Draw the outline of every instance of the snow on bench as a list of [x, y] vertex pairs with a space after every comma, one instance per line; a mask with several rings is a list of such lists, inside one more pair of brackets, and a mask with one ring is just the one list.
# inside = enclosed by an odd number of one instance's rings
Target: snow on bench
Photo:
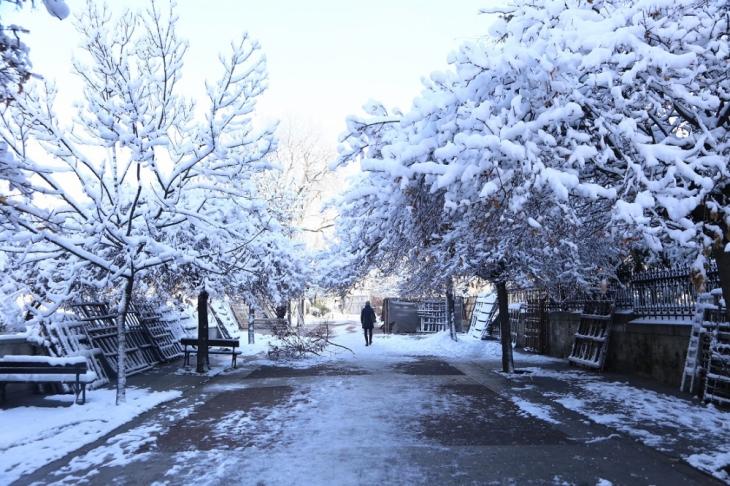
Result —
[[85, 403], [86, 384], [93, 382], [97, 377], [95, 373], [88, 369], [87, 362], [84, 357], [66, 357], [60, 358], [44, 356], [16, 355], [0, 357], [0, 395], [5, 401], [5, 388], [7, 383], [72, 383], [77, 403], [81, 395], [81, 403]]
[[87, 363], [86, 358], [82, 356], [64, 357], [36, 356], [37, 355], [8, 355], [0, 357], [0, 366], [4, 363], [14, 363], [18, 362], [27, 363], [44, 363], [53, 366], [78, 365], [84, 365]]

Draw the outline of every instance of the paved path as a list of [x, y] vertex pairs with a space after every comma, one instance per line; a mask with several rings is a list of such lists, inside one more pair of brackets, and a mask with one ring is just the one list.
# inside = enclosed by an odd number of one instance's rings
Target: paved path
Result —
[[564, 409], [555, 424], [524, 413], [503, 391], [509, 384], [492, 370], [497, 362], [448, 361], [441, 358], [377, 354], [378, 338], [372, 348], [357, 348], [357, 356], [302, 367], [271, 366], [250, 364], [208, 379], [194, 377], [174, 382], [186, 392], [181, 399], [164, 404], [87, 447], [24, 478], [21, 484], [246, 484], [258, 485], [325, 484], [349, 485], [372, 484], [600, 484], [602, 479], [617, 484], [715, 484], [714, 480], [683, 463]]

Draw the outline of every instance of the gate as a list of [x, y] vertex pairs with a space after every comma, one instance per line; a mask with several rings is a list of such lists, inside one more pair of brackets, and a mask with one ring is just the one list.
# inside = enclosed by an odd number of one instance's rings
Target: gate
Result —
[[527, 351], [542, 353], [547, 352], [548, 334], [548, 297], [546, 291], [539, 289], [512, 289], [508, 295], [513, 334], [517, 334], [517, 344]]

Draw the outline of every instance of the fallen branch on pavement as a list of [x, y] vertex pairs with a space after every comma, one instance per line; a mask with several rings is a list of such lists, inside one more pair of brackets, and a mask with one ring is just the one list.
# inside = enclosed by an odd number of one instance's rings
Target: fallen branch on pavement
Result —
[[270, 348], [268, 352], [268, 356], [273, 359], [284, 359], [301, 358], [311, 354], [321, 356], [324, 350], [330, 345], [348, 350], [348, 351], [353, 352], [350, 348], [330, 341], [330, 331], [328, 322], [323, 322], [315, 327], [299, 331], [291, 326], [285, 325], [277, 326], [273, 328], [274, 334], [278, 342], [277, 344], [270, 343]]

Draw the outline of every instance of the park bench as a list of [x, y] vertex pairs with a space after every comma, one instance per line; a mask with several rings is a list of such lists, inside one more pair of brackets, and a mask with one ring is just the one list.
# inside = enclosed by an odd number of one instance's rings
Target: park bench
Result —
[[[237, 349], [239, 345], [239, 341], [236, 339], [216, 339], [207, 339], [208, 354], [231, 354], [232, 358], [232, 367], [237, 368], [237, 356], [241, 354], [241, 351]], [[197, 354], [199, 345], [200, 345], [199, 340], [195, 338], [183, 338], [179, 341], [184, 347], [184, 366], [189, 366], [189, 358], [190, 354]], [[210, 349], [211, 347], [218, 348], [230, 348], [228, 349]]]
[[75, 395], [75, 402], [85, 404], [86, 392], [86, 385], [96, 380], [96, 374], [88, 369], [85, 357], [71, 357], [57, 358], [45, 356], [11, 355], [0, 357], [0, 395], [5, 401], [5, 388], [8, 383], [55, 383], [60, 384], [65, 383], [72, 384]]

